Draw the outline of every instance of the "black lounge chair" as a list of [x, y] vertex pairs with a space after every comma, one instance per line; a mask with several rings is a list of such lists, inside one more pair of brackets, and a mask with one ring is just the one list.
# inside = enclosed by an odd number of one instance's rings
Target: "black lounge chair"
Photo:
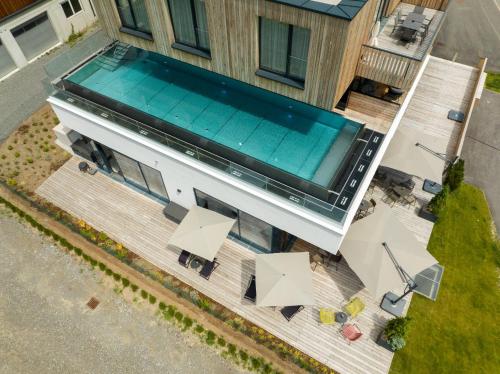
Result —
[[245, 293], [244, 298], [253, 302], [257, 301], [256, 300], [256, 286], [255, 277], [253, 274], [248, 285], [247, 289]]
[[281, 314], [289, 321], [298, 313], [305, 308], [303, 307], [305, 306], [299, 305], [295, 306], [287, 306], [281, 309]]
[[180, 255], [179, 254], [178, 263], [187, 268], [189, 267], [189, 265], [191, 258], [191, 253], [183, 249]]
[[213, 272], [219, 265], [215, 258], [213, 261], [205, 261], [205, 262], [202, 268], [199, 273], [200, 275], [201, 276], [207, 280], [209, 280], [210, 277]]

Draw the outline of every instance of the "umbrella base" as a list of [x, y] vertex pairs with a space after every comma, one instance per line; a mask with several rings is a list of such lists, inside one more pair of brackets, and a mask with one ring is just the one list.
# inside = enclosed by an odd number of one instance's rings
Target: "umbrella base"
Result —
[[391, 292], [387, 292], [389, 293], [385, 294], [380, 305], [381, 309], [397, 317], [399, 317], [403, 315], [405, 304], [406, 306], [406, 300], [402, 299], [397, 302], [398, 303], [393, 304], [391, 300], [395, 300], [399, 298], [399, 296]]

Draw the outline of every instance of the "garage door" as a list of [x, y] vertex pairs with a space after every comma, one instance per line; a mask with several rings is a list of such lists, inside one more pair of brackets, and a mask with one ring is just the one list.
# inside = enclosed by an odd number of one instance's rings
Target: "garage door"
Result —
[[29, 61], [38, 55], [44, 52], [59, 42], [58, 38], [46, 13], [42, 13], [42, 14], [18, 26], [11, 30], [12, 33], [24, 54]]
[[17, 67], [16, 66], [9, 53], [5, 47], [0, 40], [0, 78], [4, 76], [15, 69]]

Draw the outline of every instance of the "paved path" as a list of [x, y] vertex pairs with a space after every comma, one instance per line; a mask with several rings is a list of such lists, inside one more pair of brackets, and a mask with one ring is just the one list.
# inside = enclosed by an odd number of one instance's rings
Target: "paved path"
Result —
[[475, 108], [466, 137], [462, 153], [462, 157], [466, 161], [465, 170], [465, 180], [475, 185], [484, 190], [498, 231], [500, 234], [500, 94], [484, 89], [479, 105]]
[[[129, 303], [102, 283], [100, 274], [90, 270], [43, 239], [30, 228], [7, 215], [5, 208], [0, 206], [0, 299], [0, 374], [28, 373], [73, 373], [156, 373], [193, 373], [220, 374], [239, 373], [237, 369], [195, 338], [181, 333], [175, 328], [159, 321], [150, 313]], [[85, 304], [91, 296], [96, 296], [101, 302], [95, 310], [88, 309]]]
[[[60, 67], [65, 67], [64, 60], [79, 61], [93, 52], [103, 47], [111, 41], [100, 30], [96, 32], [90, 32], [80, 41], [71, 48], [68, 44], [65, 44], [46, 55], [33, 62], [0, 83], [0, 143], [24, 120], [44, 104], [51, 89], [50, 82], [58, 75], [64, 73], [67, 69], [59, 71]], [[48, 76], [45, 66], [56, 59], [59, 63], [57, 66], [52, 65], [53, 75]]]
[[433, 49], [432, 54], [438, 57], [456, 61], [467, 65], [476, 66], [479, 61], [479, 57], [489, 57], [487, 69], [500, 72], [500, 0], [452, 0], [450, 4], [445, 22], [437, 38]]

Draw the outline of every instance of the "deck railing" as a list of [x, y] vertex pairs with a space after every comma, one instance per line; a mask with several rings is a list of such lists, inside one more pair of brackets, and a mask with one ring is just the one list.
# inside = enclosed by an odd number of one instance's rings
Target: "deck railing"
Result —
[[363, 45], [361, 51], [360, 60], [357, 67], [356, 75], [395, 87], [406, 89], [410, 87], [420, 67], [421, 61], [416, 59], [397, 54], [397, 53], [387, 51], [371, 46]]

